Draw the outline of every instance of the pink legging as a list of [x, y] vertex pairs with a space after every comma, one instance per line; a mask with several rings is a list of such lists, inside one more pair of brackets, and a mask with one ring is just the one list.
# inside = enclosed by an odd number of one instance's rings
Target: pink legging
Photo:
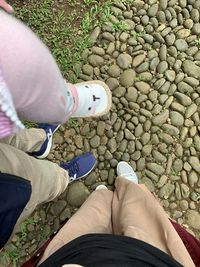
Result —
[[0, 20], [1, 24], [0, 29], [0, 67], [2, 71], [3, 77], [11, 93], [16, 110], [20, 118], [24, 118], [31, 121], [55, 123], [62, 123], [66, 121], [66, 116], [68, 112], [67, 107], [67, 96], [66, 85], [55, 61], [49, 50], [36, 36], [32, 31], [17, 19], [1, 10], [0, 11]]

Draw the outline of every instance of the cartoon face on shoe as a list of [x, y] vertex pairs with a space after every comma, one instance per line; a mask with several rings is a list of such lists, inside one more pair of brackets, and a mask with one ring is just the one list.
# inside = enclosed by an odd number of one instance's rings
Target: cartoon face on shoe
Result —
[[75, 84], [74, 87], [76, 91], [76, 100], [75, 98], [76, 105], [76, 109], [74, 113], [73, 112], [73, 117], [84, 117], [97, 116], [101, 116], [107, 113], [110, 109], [112, 100], [111, 99], [111, 93], [109, 89], [106, 84], [100, 81], [92, 81], [90, 82], [86, 82]]

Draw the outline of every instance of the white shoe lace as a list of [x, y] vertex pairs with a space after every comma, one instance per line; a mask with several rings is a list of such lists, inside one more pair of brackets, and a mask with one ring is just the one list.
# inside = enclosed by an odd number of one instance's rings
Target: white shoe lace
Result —
[[73, 174], [75, 175], [69, 178], [70, 182], [72, 182], [76, 180], [77, 178], [77, 174]]
[[47, 134], [47, 139], [50, 140], [51, 136], [52, 138], [53, 133], [51, 129], [49, 129], [49, 132]]

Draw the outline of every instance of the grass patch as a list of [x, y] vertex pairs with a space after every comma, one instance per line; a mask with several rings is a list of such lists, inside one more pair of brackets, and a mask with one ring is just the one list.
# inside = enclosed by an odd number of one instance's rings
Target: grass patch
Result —
[[200, 193], [198, 192], [196, 192], [196, 202], [198, 202], [199, 204], [200, 200]]
[[[74, 64], [80, 61], [82, 52], [91, 45], [87, 35], [91, 26], [90, 19], [87, 12], [83, 17], [82, 22], [78, 30], [76, 24], [79, 20], [80, 14], [74, 10], [75, 3], [73, 1], [69, 7], [69, 9], [73, 11], [68, 14], [62, 6], [58, 6], [58, 2], [51, 0], [38, 1], [30, 0], [21, 7], [15, 7], [17, 17], [24, 21], [42, 40], [50, 49], [56, 60], [64, 76], [69, 79], [68, 74], [69, 70], [73, 68]], [[81, 10], [79, 6], [78, 5], [78, 10]]]
[[138, 39], [138, 38], [143, 36], [144, 34], [144, 32], [138, 32], [132, 31], [131, 34], [132, 37], [136, 39]]
[[198, 46], [200, 46], [200, 38], [199, 38], [195, 40], [195, 44]]
[[[16, 18], [17, 17], [26, 23], [39, 37], [50, 49], [57, 62], [64, 77], [73, 83], [76, 80], [72, 73], [74, 66], [78, 63], [83, 62], [82, 55], [83, 51], [93, 45], [92, 41], [89, 37], [91, 31], [94, 27], [102, 25], [110, 21], [110, 16], [112, 15], [111, 8], [114, 2], [111, 0], [106, 1], [100, 0], [101, 1], [91, 0], [73, 0], [69, 1], [65, 0], [61, 3], [56, 0], [37, 0], [39, 1], [31, 0], [23, 1], [17, 0], [14, 5]], [[113, 24], [113, 29], [117, 31], [120, 30], [127, 30], [127, 24], [122, 21]], [[123, 0], [123, 4], [133, 4], [135, 0]], [[139, 37], [143, 33], [136, 33], [135, 38]], [[77, 72], [74, 76], [78, 77]]]
[[136, 82], [142, 81], [142, 76], [140, 75], [136, 75], [135, 79], [133, 80]]
[[134, 0], [121, 0], [123, 4], [133, 5], [132, 4], [136, 1]]
[[121, 21], [118, 22], [114, 23], [113, 24], [113, 29], [116, 31], [124, 31], [128, 30], [128, 26], [125, 22]]
[[26, 240], [28, 233], [27, 226], [30, 225], [34, 225], [38, 222], [36, 220], [32, 218], [27, 218], [20, 226], [20, 233], [16, 235], [16, 241], [14, 246], [12, 243], [7, 245], [5, 251], [1, 252], [0, 257], [0, 259], [1, 257], [3, 262], [10, 262], [12, 267], [16, 267], [19, 266], [18, 263], [20, 259], [22, 256], [22, 245]]
[[27, 129], [32, 128], [37, 128], [38, 126], [38, 124], [34, 122], [27, 121], [23, 121], [23, 123]]
[[21, 224], [20, 229], [19, 239], [18, 242], [19, 244], [27, 240], [26, 239], [26, 238], [28, 234], [27, 227], [29, 225], [34, 225], [38, 222], [36, 220], [32, 218], [29, 218], [27, 219]]
[[71, 128], [76, 128], [81, 126], [80, 121], [79, 123], [78, 119], [72, 118], [70, 118], [67, 123]]
[[[91, 47], [93, 43], [89, 36], [90, 32], [95, 26], [99, 26], [108, 21], [111, 14], [111, 10], [112, 2], [110, 1], [105, 2], [92, 0], [72, 1], [69, 4], [68, 1], [64, 1], [63, 4], [59, 4], [56, 0], [30, 0], [23, 3], [23, 5], [15, 5], [16, 16], [27, 24], [41, 39], [50, 49], [58, 64], [64, 77], [71, 81], [71, 72], [76, 64], [82, 61], [82, 54], [85, 49]], [[122, 27], [123, 24], [120, 25], [115, 25], [115, 27]], [[72, 77], [72, 82], [74, 82], [74, 77]], [[75, 73], [75, 74], [77, 78], [77, 73]]]
[[98, 1], [94, 0], [84, 0], [84, 2], [83, 0], [84, 4], [88, 5], [89, 7], [89, 5], [98, 3]]
[[[35, 234], [37, 238], [37, 245], [45, 241], [48, 237], [46, 232], [45, 231], [45, 226], [42, 222], [41, 220], [37, 220], [33, 217], [31, 217], [27, 219], [20, 225], [20, 232], [16, 234], [14, 238], [16, 242], [6, 245], [5, 249], [0, 253], [0, 266], [9, 266], [16, 267], [20, 266], [19, 262], [21, 262], [25, 252], [23, 246], [27, 241], [28, 236], [29, 234], [29, 230], [27, 229], [29, 225], [33, 225], [34, 227], [39, 226], [39, 229], [37, 229], [37, 233]], [[53, 235], [53, 230], [52, 230], [49, 235]]]
[[11, 262], [12, 266], [13, 267], [17, 267], [17, 264], [21, 256], [21, 255], [20, 251], [16, 248], [11, 251], [6, 252], [3, 254], [4, 262]]

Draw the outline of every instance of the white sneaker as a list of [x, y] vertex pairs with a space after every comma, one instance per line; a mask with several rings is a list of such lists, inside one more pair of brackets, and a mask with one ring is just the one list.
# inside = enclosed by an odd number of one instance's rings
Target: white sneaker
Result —
[[108, 190], [108, 188], [104, 185], [98, 185], [95, 190], [100, 190], [104, 189]]
[[138, 178], [136, 174], [133, 169], [127, 162], [122, 161], [118, 163], [117, 168], [117, 175], [133, 182], [137, 184], [138, 184]]
[[112, 97], [111, 92], [109, 88], [104, 82], [95, 80], [94, 81], [90, 81], [78, 83], [73, 85], [74, 84], [67, 83], [67, 87], [69, 88], [74, 100], [74, 104], [72, 109], [70, 113], [70, 117], [93, 117], [102, 116], [109, 112], [112, 102]]

